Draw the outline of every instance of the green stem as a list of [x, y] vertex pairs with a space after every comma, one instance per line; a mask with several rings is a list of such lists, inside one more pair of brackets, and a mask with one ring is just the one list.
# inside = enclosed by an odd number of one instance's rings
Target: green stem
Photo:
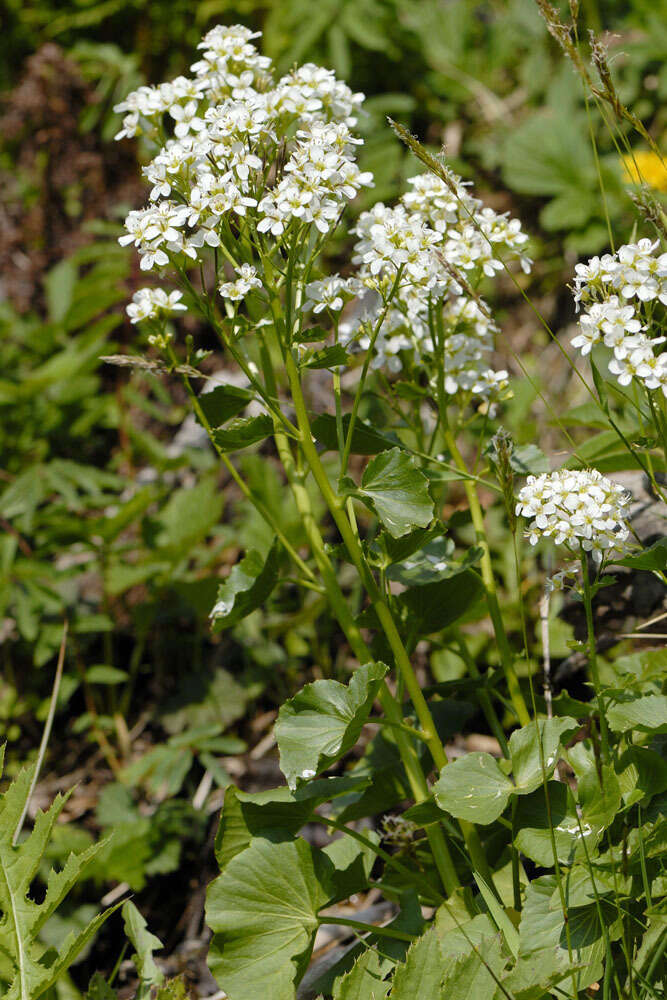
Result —
[[431, 901], [439, 905], [443, 901], [443, 897], [435, 891], [432, 885], [418, 873], [410, 869], [396, 858], [381, 847], [357, 831], [329, 817], [321, 817], [316, 814], [310, 820], [339, 831], [371, 850], [389, 866], [395, 869], [415, 883], [419, 885], [424, 896]]
[[596, 639], [595, 634], [592, 607], [592, 590], [589, 576], [587, 554], [582, 551], [581, 558], [583, 586], [583, 598], [586, 620], [589, 665], [598, 707], [601, 747], [603, 763], [609, 763], [610, 758], [609, 743], [606, 714], [606, 706], [602, 692], [597, 659]]
[[[511, 701], [521, 726], [528, 725], [531, 719], [520, 686], [514, 665], [514, 658], [503, 623], [485, 526], [483, 513], [474, 484], [469, 480], [463, 480], [464, 487], [478, 544], [482, 550], [481, 565], [481, 572], [486, 594], [486, 600]], [[458, 468], [462, 471], [467, 471], [465, 463], [456, 443], [455, 437], [450, 428], [445, 427], [445, 441]]]
[[[433, 719], [391, 613], [366, 562], [361, 545], [344, 511], [343, 501], [334, 493], [314, 443], [297, 368], [291, 352], [286, 351], [285, 362], [298, 425], [301, 433], [301, 447], [322, 495], [334, 519], [351, 559], [368, 594], [391, 649], [396, 665], [411, 699], [437, 770], [442, 770], [448, 762], [444, 748], [436, 729]], [[476, 828], [466, 821], [460, 821], [460, 827], [473, 865], [491, 887], [495, 884]], [[398, 714], [390, 715], [383, 700], [383, 707], [390, 721], [403, 723], [399, 705], [395, 707]], [[417, 761], [419, 773], [424, 781], [421, 767]], [[397, 731], [397, 742], [403, 736]], [[451, 875], [459, 882], [452, 870]]]
[[349, 927], [364, 933], [370, 933], [391, 938], [412, 943], [416, 937], [407, 933], [395, 930], [392, 928], [366, 924], [362, 922], [347, 918], [330, 916], [319, 916], [318, 921], [320, 925], [337, 925]]
[[[482, 687], [476, 694], [483, 712], [491, 730], [498, 741], [504, 757], [509, 760], [509, 746], [503, 729], [487, 690]], [[466, 665], [468, 672], [472, 678], [481, 680], [481, 675], [470, 652], [467, 647], [464, 636], [460, 629], [455, 629], [456, 642], [462, 659]]]
[[[243, 494], [252, 504], [273, 530], [288, 554], [304, 575], [313, 583], [317, 582], [314, 574], [310, 568], [298, 554], [285, 535], [272, 513], [264, 503], [244, 481], [229, 458], [216, 443], [213, 430], [204, 412], [187, 376], [182, 374], [182, 380], [197, 416], [207, 433], [209, 438], [219, 457]], [[178, 364], [170, 348], [170, 359], [173, 365]]]

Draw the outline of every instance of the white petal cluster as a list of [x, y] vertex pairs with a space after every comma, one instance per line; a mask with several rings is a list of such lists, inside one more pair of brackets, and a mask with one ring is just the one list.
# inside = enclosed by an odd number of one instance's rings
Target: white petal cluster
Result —
[[[219, 26], [206, 33], [190, 78], [180, 77], [156, 87], [141, 87], [115, 108], [125, 116], [118, 138], [142, 135], [157, 144], [156, 154], [142, 170], [150, 189], [147, 207], [129, 213], [121, 243], [137, 248], [142, 271], [171, 266], [181, 270], [214, 263], [218, 288], [230, 316], [251, 290], [261, 289], [267, 260], [274, 252], [278, 268], [294, 246], [317, 248], [336, 225], [346, 205], [373, 182], [371, 173], [361, 170], [355, 157], [361, 141], [353, 132], [363, 100], [329, 70], [308, 63], [277, 79], [270, 63], [254, 46], [259, 34], [240, 26]], [[448, 171], [443, 179], [426, 173], [409, 179], [409, 189], [393, 208], [380, 203], [359, 216], [352, 262], [357, 270], [351, 277], [313, 277], [300, 292], [301, 311], [340, 313], [349, 299], [358, 299], [340, 318], [339, 339], [352, 347], [373, 348], [372, 366], [400, 373], [403, 366], [428, 362], [445, 368], [445, 392], [495, 400], [507, 388], [507, 373], [489, 366], [496, 329], [482, 301], [470, 292], [484, 276], [492, 278], [509, 262], [531, 269], [520, 223], [483, 205], [457, 175]], [[233, 281], [221, 272], [223, 258], [239, 260], [235, 242], [243, 244], [242, 260], [255, 250], [253, 262], [241, 265]]]
[[410, 189], [393, 209], [380, 203], [360, 216], [355, 232], [358, 238], [353, 259], [358, 266], [357, 279], [361, 288], [375, 290], [376, 296], [366, 296], [365, 308], [359, 311], [356, 320], [341, 324], [341, 339], [347, 343], [356, 340], [363, 349], [369, 345], [369, 329], [382, 314], [387, 296], [392, 292], [391, 304], [375, 344], [374, 367], [385, 367], [394, 372], [402, 369], [401, 353], [408, 351], [415, 360], [435, 352], [430, 320], [439, 313], [442, 319], [444, 335], [443, 357], [438, 360], [445, 368], [445, 391], [452, 395], [461, 392], [488, 399], [498, 397], [507, 387], [507, 371], [496, 372], [488, 365], [496, 327], [476, 300], [469, 298], [453, 274], [462, 274], [469, 280], [497, 274], [508, 261], [517, 260], [526, 271], [532, 264], [525, 254], [526, 237], [518, 221], [496, 213], [470, 194], [468, 187], [459, 177], [448, 171], [448, 183], [431, 174], [409, 178]]
[[160, 288], [150, 288], [146, 287], [138, 290], [134, 293], [132, 301], [127, 307], [126, 312], [133, 324], [148, 320], [161, 319], [165, 318], [177, 311], [186, 311], [186, 306], [180, 302], [183, 294], [177, 290], [168, 293]]
[[262, 288], [262, 280], [258, 277], [256, 268], [249, 264], [245, 263], [236, 269], [237, 278], [232, 282], [224, 282], [219, 285], [219, 293], [223, 298], [234, 302], [243, 300], [248, 293], [254, 288]]
[[316, 314], [323, 312], [325, 309], [335, 313], [340, 311], [349, 295], [348, 283], [338, 275], [332, 275], [320, 280], [314, 281], [307, 284], [305, 289], [307, 298], [303, 306], [304, 311], [311, 311]]
[[597, 343], [602, 343], [614, 353], [608, 367], [622, 386], [628, 386], [635, 378], [649, 390], [661, 389], [667, 397], [667, 355], [658, 350], [665, 341], [664, 337], [656, 335], [660, 320], [655, 310], [667, 305], [667, 254], [655, 254], [660, 243], [641, 238], [638, 243], [622, 246], [617, 253], [594, 257], [586, 263], [576, 265], [573, 291], [577, 309], [583, 308], [579, 323], [580, 330], [571, 342], [585, 357]]
[[578, 471], [562, 470], [558, 472], [528, 477], [526, 485], [520, 490], [517, 498], [516, 513], [532, 521], [527, 533], [530, 543], [534, 545], [542, 538], [552, 538], [557, 545], [563, 545], [576, 555], [581, 549], [591, 554], [595, 561], [601, 562], [604, 556], [623, 552], [629, 533], [625, 510], [629, 502], [628, 496], [621, 486], [613, 483], [596, 470], [584, 470]]
[[202, 58], [192, 66], [193, 78], [180, 77], [156, 87], [141, 87], [114, 109], [126, 115], [117, 138], [144, 134], [158, 143], [159, 151], [143, 172], [151, 187], [149, 207], [129, 214], [121, 244], [133, 243], [140, 254], [142, 270], [199, 260], [203, 250], [220, 246], [225, 227], [246, 216], [259, 233], [280, 239], [292, 228], [311, 225], [323, 235], [330, 230], [345, 204], [372, 183], [372, 175], [359, 169], [353, 152], [362, 141], [351, 134], [364, 95], [354, 93], [330, 71], [308, 64], [274, 82], [269, 58], [259, 55], [252, 41], [259, 36], [240, 26], [217, 26], [201, 42]]

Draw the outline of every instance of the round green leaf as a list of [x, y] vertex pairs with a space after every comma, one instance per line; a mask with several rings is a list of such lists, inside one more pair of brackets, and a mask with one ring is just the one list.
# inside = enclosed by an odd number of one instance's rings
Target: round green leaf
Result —
[[393, 448], [378, 455], [370, 461], [363, 475], [359, 496], [374, 508], [380, 520], [393, 537], [401, 537], [416, 527], [427, 527], [433, 519], [433, 502], [429, 494], [427, 478], [415, 467], [414, 460], [399, 448]]
[[213, 933], [207, 962], [213, 975], [230, 1000], [257, 1000], [260, 996], [277, 1000], [294, 1000], [296, 983], [307, 967], [318, 922], [317, 913], [329, 900], [329, 875], [332, 864], [302, 839], [278, 843], [256, 838], [249, 847], [230, 861], [224, 871], [207, 889], [206, 920]]
[[355, 744], [364, 723], [368, 717], [380, 686], [388, 668], [383, 663], [371, 663], [358, 668], [347, 685], [328, 680], [320, 680], [307, 685], [293, 698], [284, 703], [279, 712], [275, 733], [280, 753], [280, 766], [290, 787], [295, 788], [299, 779], [311, 779], [330, 766]]
[[514, 789], [512, 783], [501, 770], [496, 760], [489, 753], [473, 752], [452, 762], [444, 768], [438, 781], [434, 787], [435, 799], [439, 807], [457, 818], [480, 824], [488, 824], [494, 822], [503, 812]]

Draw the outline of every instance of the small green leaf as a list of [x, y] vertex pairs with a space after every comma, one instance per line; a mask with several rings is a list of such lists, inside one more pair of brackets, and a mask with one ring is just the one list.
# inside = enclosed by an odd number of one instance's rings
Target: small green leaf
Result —
[[210, 614], [213, 624], [213, 630], [217, 632], [230, 627], [240, 621], [266, 601], [277, 583], [280, 553], [280, 546], [276, 540], [271, 548], [265, 562], [257, 551], [251, 550], [240, 563], [234, 566], [229, 575], [219, 588], [216, 602]]
[[290, 788], [295, 788], [299, 780], [312, 778], [328, 768], [354, 745], [370, 712], [381, 683], [388, 670], [384, 664], [372, 663], [358, 668], [347, 685], [331, 680], [319, 680], [305, 686], [300, 693], [283, 704], [279, 712], [275, 733], [280, 753], [280, 765]]
[[667, 695], [647, 695], [627, 702], [617, 703], [607, 709], [607, 720], [611, 729], [617, 732], [625, 732], [633, 729], [646, 732], [667, 733]]
[[273, 421], [267, 414], [251, 417], [237, 418], [231, 421], [223, 428], [216, 428], [213, 435], [214, 440], [218, 448], [224, 452], [230, 452], [244, 448], [263, 440], [273, 433]]
[[618, 779], [612, 767], [603, 764], [602, 771], [602, 785], [596, 767], [592, 767], [580, 777], [577, 786], [577, 798], [582, 814], [582, 824], [585, 830], [588, 825], [598, 831], [602, 831], [611, 825], [617, 814], [621, 804], [621, 793]]
[[116, 992], [109, 986], [103, 976], [97, 971], [90, 981], [88, 989], [85, 996], [85, 1000], [118, 1000]]
[[534, 444], [523, 445], [515, 446], [510, 455], [509, 461], [511, 468], [520, 475], [526, 475], [531, 474], [538, 475], [550, 471], [550, 465], [548, 457], [544, 454], [538, 446]]
[[229, 419], [238, 415], [255, 397], [251, 390], [233, 385], [219, 385], [208, 392], [203, 392], [199, 397], [199, 404], [210, 427], [218, 428]]
[[213, 933], [208, 956], [208, 964], [215, 979], [231, 1000], [255, 1000], [259, 997], [269, 997], [273, 1000], [294, 1000], [296, 983], [307, 967], [318, 922], [318, 912], [329, 900], [331, 863], [302, 839], [275, 843], [267, 839], [257, 839], [244, 851], [229, 861], [223, 873], [211, 883], [207, 891], [206, 920]]
[[313, 369], [330, 369], [335, 367], [344, 366], [349, 363], [349, 356], [341, 344], [334, 344], [319, 350], [309, 351], [299, 363], [300, 368]]
[[578, 723], [574, 718], [541, 719], [513, 732], [510, 738], [509, 746], [512, 763], [512, 768], [517, 794], [524, 794], [532, 792], [542, 784], [543, 776], [538, 738], [541, 743], [545, 775], [547, 779], [551, 777], [558, 759], [558, 749], [564, 735], [573, 733], [580, 728]]
[[[374, 455], [396, 447], [399, 443], [393, 435], [383, 434], [357, 418], [352, 436], [351, 454]], [[311, 426], [313, 437], [327, 450], [338, 451], [338, 443], [336, 419], [332, 414], [320, 414], [312, 421]], [[343, 418], [343, 431], [346, 438], [348, 431], [351, 417], [347, 413]]]
[[489, 753], [473, 752], [455, 760], [442, 770], [440, 778], [434, 786], [434, 796], [439, 807], [457, 818], [480, 824], [488, 824], [494, 822], [504, 811], [514, 790], [512, 783], [501, 770], [497, 762]]
[[91, 666], [86, 670], [85, 675], [87, 682], [92, 683], [110, 685], [122, 683], [127, 680], [129, 675], [124, 671], [109, 665], [100, 664]]
[[160, 985], [163, 981], [164, 977], [154, 961], [153, 952], [163, 948], [162, 942], [154, 935], [148, 931], [146, 921], [131, 900], [127, 900], [123, 905], [122, 909], [125, 931], [135, 949], [132, 959], [136, 967], [140, 982], [136, 996], [136, 1000], [144, 1000], [151, 996], [151, 987]]
[[293, 338], [293, 343], [303, 344], [325, 341], [330, 335], [331, 331], [327, 331], [321, 325], [315, 325], [301, 331], [301, 333]]
[[398, 538], [418, 527], [427, 527], [433, 519], [434, 513], [433, 502], [428, 491], [428, 480], [415, 466], [413, 458], [397, 447], [378, 455], [370, 461], [363, 475], [361, 487], [358, 495], [372, 506], [383, 524], [393, 537]]
[[617, 564], [636, 569], [663, 573], [667, 573], [667, 537], [662, 537], [651, 546], [639, 553], [631, 555], [617, 561]]

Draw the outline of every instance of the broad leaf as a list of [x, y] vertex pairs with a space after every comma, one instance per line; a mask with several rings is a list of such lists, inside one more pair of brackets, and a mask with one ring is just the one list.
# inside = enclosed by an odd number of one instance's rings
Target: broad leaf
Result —
[[469, 568], [480, 560], [483, 551], [477, 547], [468, 551], [462, 561], [453, 557], [455, 546], [450, 538], [438, 537], [427, 542], [423, 547], [400, 562], [393, 563], [387, 570], [387, 578], [400, 583], [407, 587], [416, 587], [439, 582], [456, 575]]
[[[374, 455], [396, 447], [399, 443], [394, 436], [381, 433], [357, 418], [352, 436], [351, 454]], [[312, 433], [316, 440], [327, 450], [338, 451], [338, 443], [336, 419], [332, 414], [320, 414], [311, 423]], [[351, 418], [348, 414], [343, 417], [343, 430], [346, 438]]]
[[663, 792], [667, 789], [667, 760], [660, 754], [648, 748], [637, 746], [629, 746], [618, 762], [618, 779], [621, 792], [626, 806], [630, 806], [644, 799], [648, 799]]
[[273, 1000], [295, 1000], [295, 985], [307, 967], [318, 922], [318, 912], [329, 900], [331, 863], [302, 839], [277, 843], [258, 838], [244, 851], [230, 861], [222, 874], [212, 882], [207, 891], [206, 920], [213, 933], [207, 962], [213, 975], [230, 1000], [255, 1000], [259, 997], [269, 997]]
[[424, 935], [411, 945], [406, 955], [405, 962], [397, 967], [394, 976], [390, 1000], [419, 1000], [419, 998], [432, 998], [436, 1000], [441, 995], [440, 986], [443, 974], [443, 958], [440, 947], [440, 941], [435, 927], [431, 927]]
[[[526, 889], [526, 898], [519, 930], [520, 936], [520, 960], [526, 960], [535, 968], [540, 970], [542, 981], [565, 969], [569, 970], [572, 964], [579, 969], [575, 973], [578, 990], [583, 990], [601, 976], [605, 946], [603, 932], [595, 905], [570, 909], [568, 923], [573, 962], [569, 959], [567, 937], [561, 908], [551, 908], [551, 900], [557, 888], [556, 875], [547, 875], [534, 880]], [[612, 939], [618, 937], [621, 930], [617, 911], [601, 899], [604, 922], [608, 933]]]
[[265, 602], [273, 590], [278, 580], [280, 546], [276, 540], [271, 548], [265, 562], [257, 551], [251, 550], [242, 561], [233, 567], [229, 575], [219, 588], [216, 602], [210, 614], [213, 621], [213, 630], [217, 632], [236, 624]]
[[144, 1000], [151, 996], [151, 988], [159, 986], [164, 981], [164, 976], [157, 966], [153, 957], [153, 952], [163, 948], [162, 942], [148, 930], [145, 920], [132, 901], [128, 900], [123, 905], [122, 909], [125, 931], [135, 949], [132, 959], [135, 965], [139, 978], [139, 985], [135, 1000]]
[[254, 398], [254, 394], [251, 390], [233, 385], [219, 385], [210, 391], [202, 393], [199, 397], [199, 404], [210, 427], [218, 428], [228, 420], [238, 415]]
[[275, 728], [275, 733], [280, 753], [280, 765], [290, 788], [295, 788], [298, 781], [312, 778], [328, 768], [356, 743], [363, 725], [368, 717], [382, 681], [388, 670], [383, 663], [371, 663], [356, 669], [348, 685], [331, 680], [319, 680], [305, 686], [300, 693], [282, 705]]
[[230, 452], [244, 448], [263, 440], [273, 433], [273, 421], [268, 415], [264, 414], [252, 417], [238, 418], [231, 421], [223, 428], [216, 428], [213, 435], [216, 446], [223, 452]]
[[608, 765], [602, 765], [602, 785], [596, 767], [590, 768], [579, 780], [577, 786], [577, 798], [582, 814], [584, 829], [589, 826], [598, 831], [602, 831], [611, 825], [619, 810], [621, 803], [621, 792], [618, 779], [612, 767]]
[[374, 509], [382, 523], [393, 537], [401, 537], [416, 527], [427, 527], [432, 521], [434, 512], [433, 503], [428, 490], [428, 480], [416, 467], [412, 458], [397, 447], [378, 455], [370, 461], [364, 473], [358, 495]]
[[456, 960], [443, 979], [440, 996], [445, 1000], [456, 998], [456, 1000], [493, 1000], [497, 996], [498, 982], [507, 960], [503, 955], [500, 936], [484, 938], [477, 946], [476, 950], [471, 949], [467, 955]]
[[494, 822], [502, 813], [506, 807], [513, 792], [513, 784], [501, 770], [497, 762], [489, 753], [473, 752], [455, 760], [444, 768], [438, 781], [434, 787], [434, 796], [439, 807], [457, 818], [476, 823], [487, 824]]
[[[543, 720], [533, 722], [512, 733], [509, 743], [513, 774], [517, 793], [522, 794], [532, 792], [542, 784], [543, 776], [541, 760], [544, 760], [544, 774], [547, 779], [551, 777], [558, 759], [558, 749], [564, 735], [579, 730], [579, 724], [575, 719], [566, 717]], [[540, 755], [540, 742], [542, 749], [542, 759]]]
[[617, 732], [625, 732], [631, 730], [662, 733], [667, 732], [667, 695], [648, 695], [627, 702], [617, 703], [607, 709], [607, 720], [611, 729]]
[[366, 777], [344, 776], [318, 779], [303, 785], [293, 792], [283, 787], [256, 793], [244, 793], [232, 786], [226, 789], [223, 808], [215, 841], [215, 853], [221, 872], [229, 861], [248, 847], [254, 837], [265, 836], [280, 839], [291, 839], [307, 823], [318, 806], [333, 799], [365, 788], [370, 780]]
[[333, 1000], [385, 1000], [391, 983], [383, 977], [387, 975], [385, 964], [373, 949], [367, 949], [355, 963], [351, 970], [337, 982], [333, 996]]
[[483, 585], [481, 579], [475, 572], [466, 569], [434, 583], [409, 588], [398, 596], [397, 602], [400, 607], [405, 609], [409, 632], [417, 636], [428, 635], [446, 628], [469, 613], [483, 593]]
[[550, 829], [551, 822], [558, 858], [563, 863], [570, 863], [578, 857], [585, 856], [584, 841], [589, 853], [595, 846], [601, 833], [600, 829], [587, 822], [585, 818], [579, 819], [569, 790], [562, 782], [549, 781], [547, 787], [549, 797], [550, 813], [547, 809], [544, 789], [540, 788], [518, 800], [515, 820], [517, 830], [515, 846], [535, 862], [546, 867], [552, 867], [554, 862]]

